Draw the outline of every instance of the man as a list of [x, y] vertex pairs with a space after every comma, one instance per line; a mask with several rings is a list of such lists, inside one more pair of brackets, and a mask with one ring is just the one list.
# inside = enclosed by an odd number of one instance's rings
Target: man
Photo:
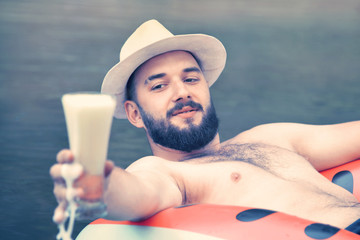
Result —
[[[125, 170], [115, 166], [109, 161], [106, 166], [106, 190], [104, 195], [110, 218], [121, 220], [137, 220], [146, 218], [166, 208], [192, 203], [204, 203], [236, 205], [268, 209], [283, 212], [344, 229], [360, 218], [360, 204], [351, 193], [327, 180], [317, 172], [360, 158], [360, 121], [333, 125], [318, 126], [289, 123], [279, 123], [262, 125], [239, 134], [226, 142], [220, 143], [218, 131], [218, 120], [210, 97], [209, 86], [217, 79], [224, 67], [226, 55], [222, 45], [216, 38], [199, 34], [174, 36], [157, 21], [151, 20], [140, 26], [125, 43], [120, 54], [120, 62], [111, 69], [106, 76], [102, 88], [102, 92], [115, 94], [118, 100], [115, 117], [128, 119], [135, 127], [144, 128], [154, 156], [150, 156], [137, 160]], [[50, 171], [55, 183], [54, 192], [60, 205], [55, 211], [55, 222], [61, 222], [66, 205], [65, 192], [60, 173], [61, 165], [74, 161], [70, 150], [63, 150], [58, 155], [58, 164], [54, 165]], [[84, 189], [78, 183], [78, 197], [84, 197]]]

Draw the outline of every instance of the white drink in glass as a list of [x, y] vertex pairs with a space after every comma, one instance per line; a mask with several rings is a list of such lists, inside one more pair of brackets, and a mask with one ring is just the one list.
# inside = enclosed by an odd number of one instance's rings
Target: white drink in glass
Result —
[[77, 186], [83, 187], [85, 191], [85, 197], [77, 201], [78, 205], [76, 212], [76, 217], [78, 220], [85, 219], [92, 219], [106, 216], [106, 206], [102, 200], [104, 179], [104, 168], [107, 157], [108, 144], [110, 135], [112, 120], [116, 104], [115, 99], [109, 95], [97, 93], [72, 93], [63, 95], [62, 100], [65, 116], [68, 134], [70, 149], [74, 155], [74, 162], [79, 163], [83, 166], [86, 174], [80, 177], [77, 182]]

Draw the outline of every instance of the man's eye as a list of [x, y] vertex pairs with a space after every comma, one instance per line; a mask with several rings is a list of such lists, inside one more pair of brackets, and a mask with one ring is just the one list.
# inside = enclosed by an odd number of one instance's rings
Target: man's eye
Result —
[[158, 85], [154, 85], [151, 89], [152, 90], [158, 90], [166, 86], [164, 85], [166, 84], [156, 84]]
[[190, 83], [200, 81], [198, 79], [194, 78], [187, 78], [183, 81]]

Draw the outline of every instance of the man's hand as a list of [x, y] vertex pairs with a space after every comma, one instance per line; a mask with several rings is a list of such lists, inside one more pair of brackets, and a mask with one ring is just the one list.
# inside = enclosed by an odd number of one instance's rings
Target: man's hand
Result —
[[[53, 165], [50, 169], [50, 175], [54, 182], [54, 191], [53, 191], [58, 203], [58, 205], [54, 212], [53, 221], [59, 224], [65, 220], [65, 211], [67, 207], [68, 203], [66, 197], [66, 184], [61, 172], [63, 164], [70, 164], [74, 162], [74, 156], [70, 150], [64, 149], [59, 152], [56, 157], [57, 163]], [[86, 174], [83, 170], [79, 168], [75, 170], [78, 171], [76, 179], [74, 182], [75, 190], [75, 197], [80, 199], [84, 197], [84, 190], [78, 182], [79, 178], [83, 178]], [[106, 161], [104, 171], [104, 175], [105, 177], [109, 176], [114, 167], [114, 163], [111, 161]]]

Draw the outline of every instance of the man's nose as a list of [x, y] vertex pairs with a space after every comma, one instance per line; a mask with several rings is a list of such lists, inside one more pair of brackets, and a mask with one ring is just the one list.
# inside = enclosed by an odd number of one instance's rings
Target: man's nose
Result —
[[189, 90], [187, 85], [182, 81], [176, 81], [173, 86], [174, 88], [174, 102], [185, 101], [189, 101], [187, 100], [191, 99], [191, 94]]

